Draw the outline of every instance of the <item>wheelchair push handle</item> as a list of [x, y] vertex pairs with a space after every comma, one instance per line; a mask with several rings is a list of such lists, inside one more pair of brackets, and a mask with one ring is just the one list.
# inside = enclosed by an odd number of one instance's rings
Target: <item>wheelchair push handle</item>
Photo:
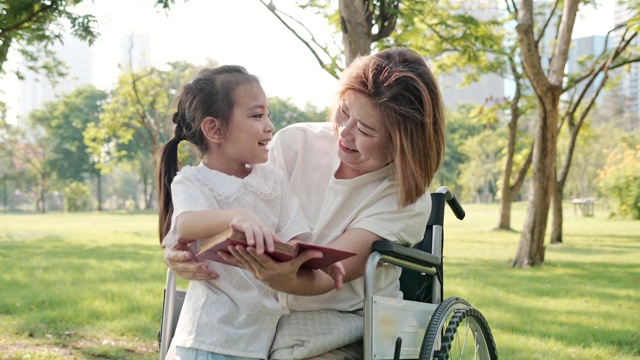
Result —
[[450, 190], [447, 186], [441, 186], [434, 192], [446, 195], [444, 196], [447, 203], [456, 217], [460, 220], [464, 219], [465, 215], [466, 215], [464, 210], [459, 202], [455, 196]]

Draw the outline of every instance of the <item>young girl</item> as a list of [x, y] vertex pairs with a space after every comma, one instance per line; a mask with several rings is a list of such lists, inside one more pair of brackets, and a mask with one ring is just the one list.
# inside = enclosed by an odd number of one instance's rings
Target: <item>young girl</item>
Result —
[[[175, 247], [179, 239], [200, 239], [212, 236], [231, 227], [246, 233], [248, 245], [253, 245], [259, 253], [273, 251], [273, 242], [309, 236], [309, 228], [289, 185], [279, 170], [266, 164], [268, 153], [267, 145], [271, 139], [274, 127], [269, 118], [267, 99], [257, 77], [249, 74], [241, 66], [222, 66], [215, 68], [202, 70], [193, 81], [185, 85], [177, 99], [177, 110], [173, 117], [175, 137], [163, 146], [159, 154], [158, 173], [160, 216], [159, 221], [161, 241], [164, 247]], [[262, 359], [267, 358], [278, 320], [284, 311], [272, 290], [243, 269], [209, 261], [207, 265], [219, 275], [217, 279], [205, 281], [191, 281], [170, 350], [170, 357], [175, 346], [175, 357], [181, 359], [194, 359], [202, 354], [214, 359]], [[178, 174], [177, 149], [181, 140], [192, 142], [200, 151], [202, 160], [199, 166], [186, 166]], [[199, 241], [188, 244], [192, 254], [198, 250]]]

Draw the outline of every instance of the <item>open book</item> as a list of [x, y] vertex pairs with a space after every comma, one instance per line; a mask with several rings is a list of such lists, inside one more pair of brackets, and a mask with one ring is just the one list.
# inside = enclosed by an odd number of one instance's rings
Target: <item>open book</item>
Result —
[[[275, 247], [273, 253], [264, 252], [276, 261], [287, 261], [295, 257], [299, 252], [311, 249], [320, 251], [324, 254], [322, 258], [311, 259], [304, 263], [301, 267], [316, 269], [325, 267], [342, 260], [356, 255], [356, 253], [316, 245], [302, 242], [291, 244], [279, 242], [274, 242]], [[195, 256], [199, 259], [204, 259], [229, 264], [218, 255], [218, 251], [228, 252], [227, 248], [231, 245], [247, 245], [246, 238], [244, 233], [230, 228], [219, 234], [203, 241], [199, 251]]]

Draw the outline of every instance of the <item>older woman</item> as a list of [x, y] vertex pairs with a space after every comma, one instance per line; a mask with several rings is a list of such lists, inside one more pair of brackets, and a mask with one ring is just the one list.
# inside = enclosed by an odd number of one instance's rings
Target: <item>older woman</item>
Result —
[[[358, 253], [355, 257], [343, 261], [345, 272], [343, 290], [334, 290], [334, 284], [313, 281], [313, 271], [299, 268], [303, 261], [319, 254], [305, 253], [288, 263], [277, 263], [251, 249], [236, 248], [232, 252], [237, 262], [281, 294], [281, 299], [290, 310], [303, 311], [326, 309], [353, 311], [363, 309], [364, 291], [363, 279], [365, 264], [373, 242], [382, 238], [411, 245], [421, 239], [431, 208], [428, 186], [440, 164], [444, 154], [444, 110], [436, 80], [424, 60], [414, 51], [403, 48], [393, 48], [356, 59], [342, 75], [331, 121], [327, 123], [294, 124], [278, 132], [271, 143], [270, 162], [282, 170], [289, 179], [313, 234], [312, 242]], [[180, 276], [189, 279], [216, 279], [217, 274], [208, 270], [206, 264], [195, 262], [189, 252], [167, 248], [164, 261]], [[399, 288], [399, 268], [383, 265], [378, 270], [375, 294], [402, 297]], [[337, 350], [338, 355], [330, 354], [323, 358], [352, 358]], [[361, 352], [356, 345], [355, 353]]]

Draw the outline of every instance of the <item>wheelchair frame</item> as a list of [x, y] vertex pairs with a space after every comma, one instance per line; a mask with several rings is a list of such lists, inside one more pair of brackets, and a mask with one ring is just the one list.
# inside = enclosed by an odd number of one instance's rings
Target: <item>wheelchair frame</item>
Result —
[[[488, 324], [483, 315], [463, 299], [455, 297], [443, 300], [443, 270], [444, 223], [445, 203], [449, 205], [456, 217], [461, 220], [465, 218], [465, 212], [451, 191], [443, 185], [431, 194], [432, 209], [423, 239], [412, 248], [387, 240], [374, 241], [365, 269], [364, 337], [364, 360], [391, 359], [450, 359], [453, 352], [462, 359], [468, 355], [465, 351], [471, 351], [474, 359], [498, 359], [496, 346]], [[374, 295], [374, 289], [376, 270], [380, 263], [400, 266], [403, 270], [400, 280], [400, 287], [403, 292], [404, 300], [388, 299]], [[396, 324], [395, 339], [384, 339], [390, 335], [376, 330], [390, 321], [379, 321], [386, 318], [404, 319], [405, 323]], [[400, 314], [411, 310], [417, 314], [409, 318]], [[387, 305], [391, 300], [391, 306]]]
[[[488, 324], [483, 315], [463, 299], [455, 297], [443, 300], [443, 229], [445, 204], [446, 202], [460, 221], [465, 217], [465, 212], [451, 191], [444, 185], [431, 194], [432, 209], [423, 239], [412, 248], [387, 240], [375, 241], [365, 267], [364, 292], [364, 326], [363, 343], [365, 360], [394, 359], [450, 359], [453, 352], [462, 359], [468, 348], [474, 359], [498, 359], [496, 346]], [[168, 268], [163, 304], [162, 324], [158, 337], [160, 348], [160, 360], [166, 356], [173, 336], [186, 291], [176, 289], [176, 275]], [[404, 299], [388, 298], [373, 295], [377, 266], [384, 266], [395, 265], [403, 269], [400, 281]]]

